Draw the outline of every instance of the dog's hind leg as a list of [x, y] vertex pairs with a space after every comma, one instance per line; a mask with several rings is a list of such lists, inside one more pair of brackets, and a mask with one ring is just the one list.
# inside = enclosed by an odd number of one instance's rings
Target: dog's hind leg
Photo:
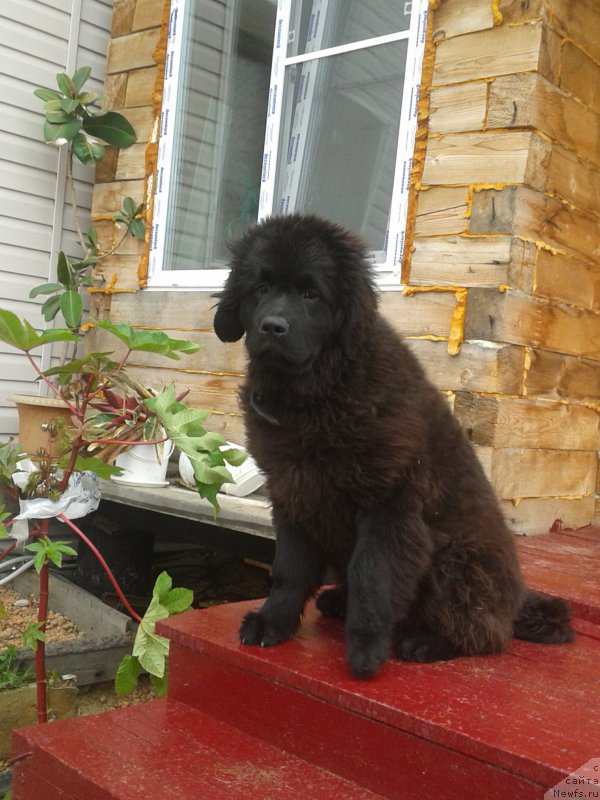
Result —
[[527, 589], [523, 601], [513, 625], [513, 635], [517, 638], [534, 642], [555, 644], [572, 642], [576, 636], [570, 624], [570, 612], [567, 604], [563, 599], [547, 596], [532, 590]]
[[427, 663], [450, 660], [460, 655], [454, 643], [448, 638], [431, 630], [421, 621], [405, 621], [397, 624], [394, 630], [393, 643], [393, 656], [401, 661]]

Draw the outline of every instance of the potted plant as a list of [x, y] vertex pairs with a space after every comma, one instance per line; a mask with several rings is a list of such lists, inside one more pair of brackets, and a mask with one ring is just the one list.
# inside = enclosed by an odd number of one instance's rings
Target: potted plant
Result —
[[[218, 510], [217, 493], [222, 484], [231, 480], [226, 464], [239, 465], [246, 456], [238, 450], [223, 448], [225, 442], [221, 436], [203, 429], [206, 412], [186, 406], [172, 384], [156, 392], [140, 385], [127, 374], [127, 361], [133, 352], [152, 352], [173, 360], [200, 349], [194, 342], [172, 338], [162, 331], [143, 331], [105, 321], [82, 324], [84, 305], [81, 294], [91, 283], [90, 270], [97, 261], [118, 249], [120, 241], [108, 252], [100, 252], [95, 230], [81, 231], [74, 193], [71, 163], [73, 157], [85, 164], [94, 164], [104, 156], [104, 143], [123, 148], [135, 142], [135, 133], [125, 118], [115, 112], [97, 113], [92, 109], [97, 96], [82, 89], [91, 72], [86, 66], [69, 75], [57, 75], [58, 90], [38, 89], [34, 92], [45, 104], [44, 138], [50, 143], [69, 148], [68, 171], [76, 225], [84, 254], [81, 259], [59, 252], [56, 282], [35, 287], [30, 296], [46, 296], [40, 310], [46, 323], [52, 323], [60, 312], [66, 325], [38, 331], [9, 310], [0, 308], [0, 340], [20, 351], [55, 402], [35, 425], [43, 439], [31, 441], [23, 432], [20, 449], [28, 456], [27, 468], [5, 473], [3, 481], [11, 496], [19, 495], [20, 517], [28, 519], [30, 540], [24, 549], [31, 554], [39, 577], [38, 619], [27, 635], [35, 647], [35, 671], [38, 722], [47, 720], [44, 636], [48, 605], [48, 564], [61, 565], [63, 556], [76, 554], [67, 542], [53, 540], [47, 535], [51, 518], [66, 524], [97, 556], [126, 609], [139, 623], [133, 655], [125, 659], [119, 671], [119, 687], [122, 692], [134, 684], [141, 667], [149, 671], [161, 688], [166, 674], [165, 661], [168, 643], [153, 632], [156, 620], [190, 607], [191, 591], [173, 588], [168, 574], [159, 575], [148, 612], [142, 618], [131, 608], [101, 554], [72, 520], [83, 514], [72, 512], [83, 494], [94, 496], [93, 476], [109, 477], [120, 472], [114, 460], [141, 440], [160, 450], [169, 440], [190, 458], [197, 490]], [[143, 209], [127, 197], [113, 218], [124, 227], [123, 235], [144, 236]], [[102, 329], [115, 337], [115, 345], [126, 351], [116, 359], [111, 352], [87, 352], [83, 343], [90, 326]], [[65, 350], [60, 364], [43, 371], [32, 355], [39, 347], [61, 343]], [[0, 502], [0, 535], [6, 535], [15, 518]], [[0, 553], [1, 560], [14, 544]], [[93, 482], [81, 490], [85, 480]]]

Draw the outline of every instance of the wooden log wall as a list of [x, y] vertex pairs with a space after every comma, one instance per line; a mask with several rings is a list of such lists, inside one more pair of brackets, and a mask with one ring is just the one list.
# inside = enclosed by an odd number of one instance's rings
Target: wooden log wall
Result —
[[[498, 493], [509, 521], [518, 532], [535, 533], [560, 525], [577, 527], [600, 519], [598, 455], [600, 438], [600, 7], [596, 0], [433, 0], [420, 105], [421, 121], [414, 161], [408, 249], [403, 266], [404, 292], [382, 293], [382, 308], [422, 361], [435, 383], [448, 395]], [[203, 292], [145, 291], [145, 246], [130, 240], [96, 271], [92, 314], [148, 328], [158, 327], [202, 343], [205, 349], [167, 368], [150, 354], [135, 361], [135, 373], [155, 387], [170, 380], [190, 389], [192, 403], [213, 410], [212, 425], [236, 442], [245, 438], [235, 396], [245, 363], [241, 346], [219, 344], [211, 329], [213, 298]], [[164, 0], [115, 0], [113, 28], [107, 63], [106, 105], [125, 113], [137, 129], [139, 145], [112, 157], [98, 172], [92, 212], [106, 244], [116, 234], [108, 218], [123, 193], [143, 200], [153, 162], [153, 145], [147, 145], [160, 105], [160, 77], [165, 15]]]

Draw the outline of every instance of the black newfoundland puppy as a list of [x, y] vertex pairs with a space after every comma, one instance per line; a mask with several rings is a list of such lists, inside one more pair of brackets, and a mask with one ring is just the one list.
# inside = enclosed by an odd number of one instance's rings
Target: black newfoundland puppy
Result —
[[538, 642], [559, 643], [573, 640], [566, 603], [526, 589], [520, 573], [513, 538], [475, 454], [445, 401], [390, 324], [378, 313], [376, 292], [362, 241], [346, 230], [316, 216], [292, 215], [272, 218], [254, 227], [232, 249], [231, 271], [217, 308], [213, 326], [221, 341], [236, 341], [245, 334], [250, 363], [241, 396], [248, 432], [248, 448], [267, 477], [277, 538], [271, 594], [259, 611], [245, 616], [239, 633], [243, 644], [269, 646], [292, 638], [299, 626], [305, 603], [321, 587], [327, 568], [333, 568], [337, 585], [320, 592], [316, 603], [321, 613], [345, 619], [348, 667], [356, 678], [371, 677], [391, 654], [401, 660], [426, 662], [502, 651], [512, 636]]

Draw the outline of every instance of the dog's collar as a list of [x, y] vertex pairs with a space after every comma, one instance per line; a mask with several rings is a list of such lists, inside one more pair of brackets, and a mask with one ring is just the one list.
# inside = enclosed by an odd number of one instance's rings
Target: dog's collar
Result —
[[266, 411], [262, 405], [262, 396], [257, 394], [252, 390], [250, 397], [250, 403], [254, 411], [262, 418], [271, 424], [277, 426], [281, 423], [276, 418]]

